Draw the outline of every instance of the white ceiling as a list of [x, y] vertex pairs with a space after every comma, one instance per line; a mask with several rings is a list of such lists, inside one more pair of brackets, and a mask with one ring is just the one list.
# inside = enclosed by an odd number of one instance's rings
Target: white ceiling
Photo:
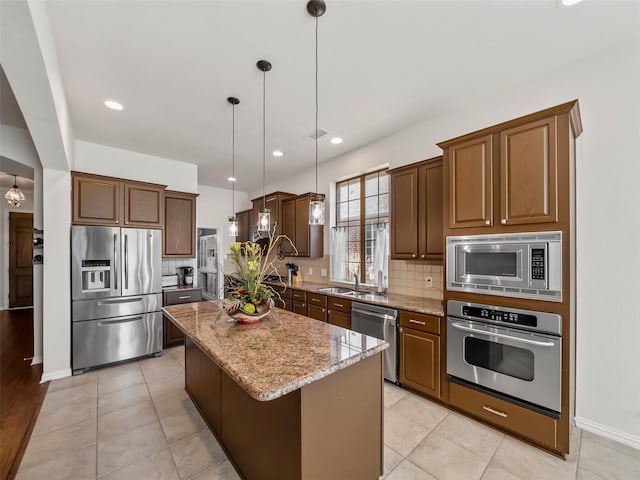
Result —
[[[314, 19], [306, 13], [305, 1], [54, 1], [47, 4], [76, 137], [84, 140], [198, 164], [200, 183], [227, 188], [231, 165], [231, 107], [225, 99], [232, 94], [242, 101], [236, 108], [236, 163], [237, 189], [255, 190], [262, 182], [262, 74], [254, 64], [264, 58], [274, 63], [267, 75], [267, 181], [313, 167], [314, 143], [301, 138], [314, 129]], [[327, 1], [327, 13], [320, 20], [320, 98], [319, 126], [330, 133], [319, 141], [320, 162], [352, 150], [395, 131], [508, 89], [548, 76], [579, 61], [640, 40], [640, 1], [588, 0], [572, 8], [559, 8], [555, 0], [515, 1]], [[126, 105], [123, 112], [108, 111], [101, 103], [110, 97]], [[335, 135], [345, 138], [341, 146], [330, 145], [329, 138]], [[273, 149], [281, 149], [286, 154], [279, 159], [270, 156]]]
[[[1, 171], [0, 172], [0, 188], [3, 191], [7, 190], [13, 187], [14, 183], [14, 175]], [[34, 181], [32, 179], [20, 176], [17, 176], [16, 180], [18, 186], [20, 190], [25, 191], [33, 191], [33, 185]], [[3, 197], [0, 201], [4, 201]]]

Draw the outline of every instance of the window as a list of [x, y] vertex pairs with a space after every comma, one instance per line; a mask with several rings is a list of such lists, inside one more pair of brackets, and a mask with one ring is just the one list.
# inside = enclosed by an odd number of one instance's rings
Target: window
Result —
[[373, 270], [377, 232], [381, 226], [388, 223], [389, 215], [389, 184], [387, 172], [383, 170], [363, 175], [340, 182], [336, 184], [336, 225], [332, 234], [332, 260], [331, 279], [337, 281], [353, 281], [356, 273], [362, 283], [374, 284], [378, 281], [374, 277]]

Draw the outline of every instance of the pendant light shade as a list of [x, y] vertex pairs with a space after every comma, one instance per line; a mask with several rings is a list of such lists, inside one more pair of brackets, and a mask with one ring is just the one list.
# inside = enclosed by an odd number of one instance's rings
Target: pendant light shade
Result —
[[5, 198], [12, 207], [19, 207], [23, 204], [25, 200], [25, 196], [17, 186], [17, 177], [18, 176], [14, 175], [14, 184], [12, 188], [5, 193]]
[[259, 232], [265, 232], [269, 233], [271, 228], [270, 221], [270, 210], [266, 206], [265, 188], [266, 168], [266, 89], [266, 72], [271, 70], [272, 66], [270, 62], [266, 60], [259, 60], [257, 63], [257, 68], [263, 72], [263, 204], [262, 208], [258, 214], [258, 219], [257, 228]]
[[315, 136], [315, 194], [310, 197], [309, 210], [309, 225], [324, 225], [324, 203], [325, 195], [318, 193], [318, 124], [318, 22], [318, 18], [324, 14], [326, 10], [326, 3], [322, 0], [310, 0], [307, 4], [307, 12], [315, 18]]
[[229, 217], [229, 226], [228, 230], [229, 236], [237, 237], [238, 233], [238, 222], [235, 213], [235, 180], [236, 182], [235, 173], [235, 106], [240, 103], [239, 99], [235, 97], [228, 97], [227, 100], [232, 106], [232, 174], [229, 178], [232, 183], [232, 216]]

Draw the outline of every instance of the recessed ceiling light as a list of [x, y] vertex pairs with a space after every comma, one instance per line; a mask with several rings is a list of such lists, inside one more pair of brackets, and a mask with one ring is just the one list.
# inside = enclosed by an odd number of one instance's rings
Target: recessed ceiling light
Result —
[[283, 156], [283, 152], [279, 150], [276, 150], [272, 152], [272, 155], [275, 157], [281, 157]]
[[330, 140], [331, 143], [337, 145], [337, 144], [341, 144], [343, 142], [342, 138], [339, 137], [335, 137]]
[[561, 6], [567, 7], [575, 5], [581, 2], [583, 0], [558, 0], [558, 4]]
[[104, 103], [105, 106], [111, 109], [121, 111], [119, 110], [123, 110], [123, 105], [116, 101], [112, 100], [106, 100]]
[[228, 180], [230, 182], [235, 182], [236, 180], [236, 178], [234, 177], [228, 177], [227, 181]]

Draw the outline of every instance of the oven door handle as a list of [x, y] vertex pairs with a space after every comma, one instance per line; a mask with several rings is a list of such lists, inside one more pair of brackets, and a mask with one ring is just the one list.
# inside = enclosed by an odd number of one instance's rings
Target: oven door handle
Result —
[[461, 330], [490, 336], [494, 336], [522, 343], [543, 347], [551, 347], [555, 346], [555, 343], [551, 341], [547, 342], [520, 338], [509, 335], [502, 334], [500, 333], [490, 332], [483, 330], [465, 326], [461, 324], [457, 323], [451, 323], [451, 326], [459, 330]]

